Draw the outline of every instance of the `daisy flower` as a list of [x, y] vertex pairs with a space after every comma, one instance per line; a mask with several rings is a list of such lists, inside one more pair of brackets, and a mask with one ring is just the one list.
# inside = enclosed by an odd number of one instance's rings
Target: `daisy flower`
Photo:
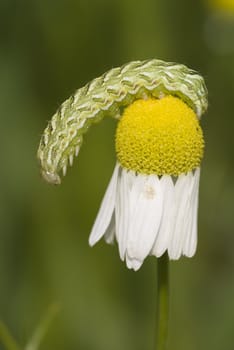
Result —
[[76, 92], [70, 99], [66, 101], [55, 115], [45, 131], [38, 152], [43, 178], [52, 183], [60, 183], [59, 171], [66, 172], [68, 162], [73, 163], [73, 154], [78, 154], [82, 140], [82, 136], [92, 122], [99, 121], [106, 113], [118, 119], [115, 143], [117, 162], [89, 238], [89, 244], [93, 247], [103, 236], [108, 244], [117, 240], [120, 258], [126, 262], [128, 268], [138, 270], [148, 255], [159, 257], [167, 252], [170, 259], [176, 260], [183, 256], [192, 257], [195, 253], [197, 245], [197, 219], [200, 167], [204, 149], [203, 133], [199, 123], [200, 116], [207, 109], [206, 90], [202, 77], [185, 66], [156, 60], [132, 62], [125, 66], [113, 69]]
[[90, 236], [89, 242], [92, 247], [103, 235], [108, 243], [112, 243], [116, 237], [121, 259], [126, 261], [128, 268], [139, 269], [147, 255], [161, 256], [167, 251], [170, 259], [177, 260], [183, 255], [191, 258], [196, 251], [197, 241], [197, 217], [200, 164], [203, 154], [204, 143], [202, 131], [195, 113], [180, 99], [169, 95], [159, 99], [139, 99], [126, 108], [118, 125], [116, 133], [116, 146], [117, 162]]

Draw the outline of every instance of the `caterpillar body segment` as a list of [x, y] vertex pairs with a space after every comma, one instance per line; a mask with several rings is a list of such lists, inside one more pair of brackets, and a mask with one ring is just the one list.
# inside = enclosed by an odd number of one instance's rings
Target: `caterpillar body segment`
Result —
[[150, 97], [161, 98], [165, 95], [171, 94], [181, 98], [185, 102], [195, 111], [198, 118], [204, 113], [207, 108], [207, 92], [203, 78], [194, 71], [187, 68], [186, 66], [173, 63], [168, 63], [155, 59], [144, 61], [133, 61], [121, 67], [112, 69], [107, 72], [76, 91], [71, 97], [64, 102], [52, 118], [44, 132], [41, 139], [38, 151], [38, 157], [43, 178], [48, 182], [54, 184], [58, 184], [61, 182], [60, 175], [61, 170], [65, 176], [68, 164], [72, 165], [73, 161], [73, 157], [78, 155], [80, 148], [82, 144], [83, 136], [92, 124], [101, 121], [105, 115], [116, 118], [120, 118], [122, 109], [137, 99]]

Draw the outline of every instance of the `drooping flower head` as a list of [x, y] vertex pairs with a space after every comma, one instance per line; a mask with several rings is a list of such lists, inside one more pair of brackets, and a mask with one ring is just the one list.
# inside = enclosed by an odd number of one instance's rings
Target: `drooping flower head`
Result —
[[120, 68], [113, 69], [76, 92], [70, 99], [64, 102], [59, 111], [55, 114], [44, 133], [39, 147], [38, 154], [43, 176], [48, 182], [58, 184], [60, 180], [59, 172], [62, 170], [65, 176], [68, 162], [72, 164], [74, 154], [78, 154], [84, 134], [92, 123], [101, 120], [106, 114], [119, 119], [116, 134], [116, 145], [117, 163], [90, 236], [89, 243], [93, 246], [103, 235], [109, 243], [117, 240], [121, 259], [126, 260], [127, 266], [137, 271], [149, 253], [158, 257], [167, 251], [171, 259], [177, 259], [182, 255], [193, 256], [196, 250], [197, 238], [197, 214], [200, 167], [204, 146], [203, 134], [199, 122], [200, 115], [207, 109], [206, 89], [202, 77], [185, 66], [156, 60], [132, 62]]

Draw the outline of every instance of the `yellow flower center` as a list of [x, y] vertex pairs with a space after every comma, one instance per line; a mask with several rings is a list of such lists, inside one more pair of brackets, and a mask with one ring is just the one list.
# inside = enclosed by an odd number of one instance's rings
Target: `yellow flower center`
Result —
[[200, 166], [200, 163], [203, 156], [204, 143], [203, 134], [196, 115], [193, 110], [180, 99], [169, 95], [161, 99], [136, 100], [124, 110], [121, 120], [119, 121], [116, 133], [116, 146], [117, 158], [120, 164], [125, 168], [144, 174], [154, 174], [161, 175], [166, 174], [178, 176], [183, 173], [186, 173]]

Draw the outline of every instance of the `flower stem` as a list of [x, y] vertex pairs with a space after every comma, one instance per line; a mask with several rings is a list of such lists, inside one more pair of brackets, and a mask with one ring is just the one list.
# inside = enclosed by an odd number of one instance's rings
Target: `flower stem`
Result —
[[156, 350], [166, 350], [167, 345], [168, 327], [169, 303], [169, 263], [167, 254], [164, 254], [161, 258], [157, 259], [158, 263], [157, 280], [158, 284], [157, 285], [157, 326], [156, 324], [157, 329], [156, 336], [157, 336], [156, 341]]

